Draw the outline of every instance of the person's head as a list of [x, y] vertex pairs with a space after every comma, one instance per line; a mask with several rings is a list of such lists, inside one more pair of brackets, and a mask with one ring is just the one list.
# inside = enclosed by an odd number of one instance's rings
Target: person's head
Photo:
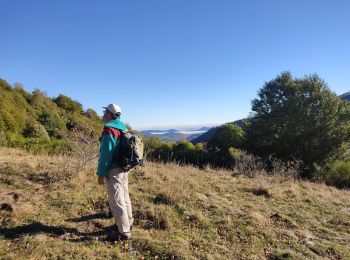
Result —
[[105, 123], [107, 123], [117, 118], [120, 118], [121, 114], [121, 109], [118, 105], [114, 104], [110, 104], [106, 107], [102, 107], [106, 110], [104, 110], [103, 121]]

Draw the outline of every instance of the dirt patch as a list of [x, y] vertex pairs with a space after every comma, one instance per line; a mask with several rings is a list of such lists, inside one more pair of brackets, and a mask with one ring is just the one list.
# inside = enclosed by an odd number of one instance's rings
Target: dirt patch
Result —
[[158, 194], [154, 197], [153, 202], [154, 204], [158, 204], [171, 205], [173, 204], [173, 202], [170, 198], [170, 197], [162, 193]]
[[260, 188], [255, 188], [250, 190], [254, 195], [258, 196], [262, 196], [266, 198], [271, 198], [272, 196], [272, 195], [268, 189], [267, 188], [259, 187]]
[[43, 171], [41, 172], [36, 172], [30, 173], [27, 175], [27, 179], [32, 182], [41, 184], [46, 185], [52, 184], [53, 183], [57, 183], [62, 181], [66, 181], [70, 178], [69, 177], [67, 174], [66, 176], [60, 173], [56, 172]]
[[296, 223], [292, 220], [285, 216], [283, 216], [277, 213], [274, 214], [269, 217], [277, 224], [283, 227], [288, 228], [295, 228], [297, 227]]

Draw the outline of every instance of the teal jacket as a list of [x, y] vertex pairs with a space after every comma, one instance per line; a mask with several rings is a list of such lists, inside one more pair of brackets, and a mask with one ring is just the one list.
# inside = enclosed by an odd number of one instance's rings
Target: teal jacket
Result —
[[118, 151], [119, 145], [121, 138], [121, 131], [127, 130], [126, 126], [119, 119], [115, 119], [105, 124], [100, 140], [100, 152], [98, 164], [97, 175], [101, 177], [105, 177], [108, 176], [108, 171], [118, 167], [117, 163], [113, 161], [113, 154], [116, 154]]

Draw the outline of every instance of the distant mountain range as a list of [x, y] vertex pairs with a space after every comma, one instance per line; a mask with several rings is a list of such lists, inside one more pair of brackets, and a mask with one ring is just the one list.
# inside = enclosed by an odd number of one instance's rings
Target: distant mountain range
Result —
[[[204, 143], [208, 142], [208, 141], [215, 133], [219, 126], [218, 126], [210, 129], [206, 132], [191, 140], [190, 141], [195, 144], [196, 143]], [[231, 122], [231, 124], [235, 124], [241, 127], [243, 123], [243, 122], [242, 118], [241, 120], [237, 120], [233, 122]]]
[[[157, 137], [163, 141], [168, 142], [175, 142], [183, 140], [191, 141], [193, 143], [204, 143], [208, 141], [214, 134], [219, 126], [215, 127], [203, 127], [194, 130], [192, 129], [176, 130], [178, 129], [159, 130], [153, 129], [155, 130], [145, 130], [141, 131], [144, 135], [146, 137], [154, 136]], [[350, 91], [338, 96], [344, 100], [350, 101]], [[243, 120], [238, 120], [230, 123], [239, 125], [237, 126], [242, 126]]]
[[[189, 140], [193, 143], [199, 143], [208, 142], [208, 141], [214, 134], [219, 126], [218, 127], [214, 127], [210, 129], [206, 132], [191, 140]], [[350, 91], [339, 96], [341, 99], [345, 100], [350, 101]], [[239, 126], [242, 126], [243, 120], [238, 120], [231, 123], [236, 124]]]
[[341, 99], [345, 100], [350, 101], [350, 91], [348, 92], [347, 92], [339, 96]]
[[180, 130], [174, 129], [160, 130], [156, 129], [146, 130], [141, 131], [143, 135], [147, 138], [153, 136], [158, 138], [163, 141], [168, 142], [175, 142], [183, 140], [187, 140], [190, 141], [194, 139], [211, 129], [211, 127], [202, 127], [198, 129], [184, 129]]

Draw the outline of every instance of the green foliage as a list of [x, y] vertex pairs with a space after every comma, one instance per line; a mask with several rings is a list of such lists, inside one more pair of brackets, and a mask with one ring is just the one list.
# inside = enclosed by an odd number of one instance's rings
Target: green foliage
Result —
[[0, 90], [11, 91], [12, 89], [12, 88], [5, 80], [1, 79], [0, 80]]
[[340, 188], [350, 188], [350, 162], [341, 161], [337, 161], [337, 162], [332, 163], [329, 170], [326, 174], [326, 183]]
[[45, 93], [37, 89], [31, 94], [25, 91], [21, 84], [16, 83], [13, 88], [5, 81], [0, 79], [0, 130], [1, 136], [0, 145], [5, 145], [25, 148], [31, 150], [51, 152], [60, 150], [65, 145], [61, 145], [62, 140], [57, 140], [68, 134], [70, 129], [77, 127], [85, 133], [99, 133], [102, 128], [102, 123], [101, 119], [94, 110], [90, 109], [83, 113], [81, 104], [63, 95], [53, 99], [48, 97]]
[[308, 76], [302, 79], [294, 79], [290, 73], [284, 72], [273, 80], [265, 84], [258, 94], [258, 98], [252, 101], [252, 106], [253, 114], [250, 118], [246, 129], [247, 146], [249, 150], [262, 156], [273, 156], [285, 160], [295, 159], [302, 160], [307, 168], [311, 169], [316, 162], [321, 164], [345, 142], [349, 142], [350, 124], [350, 109], [349, 104], [341, 100], [329, 90], [325, 82], [316, 75]]
[[25, 91], [23, 85], [19, 83], [15, 83], [14, 86], [14, 91], [17, 95], [21, 97], [22, 100], [20, 101], [22, 104], [22, 106], [25, 106], [25, 103], [30, 101], [31, 97], [30, 93], [29, 93]]
[[34, 109], [41, 110], [45, 108], [45, 98], [46, 98], [42, 92], [38, 89], [34, 90], [31, 97], [29, 101], [30, 104]]
[[82, 113], [83, 111], [82, 105], [79, 102], [75, 101], [68, 97], [64, 95], [60, 94], [57, 98], [53, 99], [57, 106], [71, 113]]
[[203, 167], [209, 163], [214, 166], [219, 167], [231, 167], [235, 164], [235, 159], [227, 153], [221, 153], [217, 151], [208, 150], [205, 144], [201, 143], [194, 145], [190, 142], [186, 141], [181, 141], [177, 143], [164, 143], [159, 139], [155, 137], [150, 137], [145, 140], [145, 149], [148, 160], [154, 160], [166, 162], [175, 161], [179, 163], [191, 164], [196, 166]]
[[7, 146], [11, 147], [22, 148], [30, 152], [37, 154], [57, 154], [62, 153], [68, 150], [69, 146], [66, 141], [62, 140], [55, 139], [51, 140], [46, 138], [26, 138], [22, 136], [14, 135], [9, 135], [8, 137]]
[[24, 137], [41, 138], [46, 139], [50, 139], [49, 135], [44, 126], [34, 121], [30, 122], [28, 122], [24, 130], [23, 131], [23, 135]]
[[171, 161], [173, 158], [173, 144], [171, 143], [164, 143], [159, 139], [155, 137], [146, 138], [144, 143], [145, 149], [145, 153], [148, 159], [159, 160], [167, 162], [167, 161]]
[[203, 152], [205, 148], [205, 145], [202, 143], [199, 143], [195, 144], [195, 150], [198, 152]]
[[1, 115], [5, 130], [11, 132], [17, 132], [18, 128], [16, 123], [15, 118], [14, 118], [12, 113], [6, 110], [2, 110], [0, 111], [0, 115]]
[[92, 120], [98, 121], [101, 120], [101, 117], [99, 116], [98, 115], [93, 109], [90, 108], [88, 109], [84, 112], [84, 115], [88, 118]]
[[152, 136], [152, 137], [146, 139], [144, 145], [145, 151], [148, 152], [152, 151], [162, 146], [163, 144], [163, 143], [159, 138], [155, 137]]
[[5, 129], [5, 124], [2, 117], [0, 117], [0, 132], [3, 132]]
[[47, 132], [50, 136], [58, 138], [62, 138], [63, 134], [64, 133], [66, 129], [64, 124], [60, 119], [58, 115], [51, 111], [43, 111], [42, 114], [40, 114], [38, 118], [38, 122], [39, 122], [43, 125]]
[[242, 129], [238, 126], [234, 124], [229, 123], [221, 126], [217, 128], [217, 129], [213, 135], [209, 140], [207, 144], [209, 148], [214, 149], [212, 150], [218, 149], [222, 151], [227, 152], [230, 147], [234, 147], [238, 148], [241, 147], [244, 137], [244, 133]]
[[174, 156], [179, 162], [184, 163], [186, 162], [193, 163], [195, 162], [196, 154], [195, 146], [190, 142], [188, 141], [183, 141], [179, 142], [173, 146], [173, 150]]

